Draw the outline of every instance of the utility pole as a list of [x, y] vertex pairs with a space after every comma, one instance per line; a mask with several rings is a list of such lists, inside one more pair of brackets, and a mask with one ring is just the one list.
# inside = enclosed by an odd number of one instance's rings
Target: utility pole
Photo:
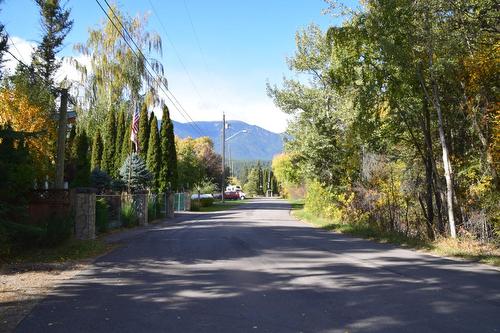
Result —
[[225, 115], [223, 112], [222, 129], [222, 138], [221, 142], [222, 148], [222, 170], [221, 189], [221, 198], [222, 202], [224, 202], [225, 182], [225, 134], [226, 126]]
[[56, 165], [55, 188], [58, 189], [64, 189], [64, 169], [65, 149], [65, 145], [67, 130], [67, 118], [68, 96], [68, 89], [63, 88], [61, 89], [59, 114], [57, 136], [57, 144]]

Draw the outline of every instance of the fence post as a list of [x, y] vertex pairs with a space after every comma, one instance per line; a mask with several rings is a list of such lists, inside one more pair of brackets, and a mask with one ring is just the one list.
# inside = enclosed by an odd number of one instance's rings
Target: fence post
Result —
[[145, 193], [137, 193], [139, 194], [134, 194], [132, 195], [132, 199], [134, 207], [135, 212], [137, 216], [139, 225], [143, 226], [148, 224], [148, 213], [147, 194]]
[[191, 193], [189, 192], [185, 192], [184, 195], [184, 210], [186, 211], [190, 211], [191, 209]]
[[84, 240], [95, 239], [96, 235], [95, 230], [96, 202], [96, 190], [92, 188], [78, 188], [73, 191], [74, 198], [73, 204], [75, 219], [75, 238], [77, 239]]

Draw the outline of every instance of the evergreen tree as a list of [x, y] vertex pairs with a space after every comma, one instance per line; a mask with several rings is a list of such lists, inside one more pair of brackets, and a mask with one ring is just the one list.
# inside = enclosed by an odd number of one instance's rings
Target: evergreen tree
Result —
[[178, 176], [177, 169], [177, 157], [175, 145], [175, 139], [172, 121], [170, 118], [168, 107], [164, 105], [163, 110], [162, 121], [160, 134], [161, 150], [160, 184], [160, 191], [174, 190], [177, 189]]
[[131, 133], [131, 123], [129, 119], [125, 119], [125, 130], [122, 143], [121, 152], [121, 161], [120, 165], [122, 165], [132, 151], [132, 144], [130, 139]]
[[138, 141], [138, 148], [139, 156], [144, 160], [146, 159], [148, 148], [149, 133], [150, 127], [147, 108], [146, 104], [144, 103], [141, 109], [139, 118]]
[[145, 163], [137, 153], [131, 153], [124, 162], [120, 169], [119, 173], [123, 182], [130, 185], [130, 187], [133, 191], [138, 190], [142, 190], [147, 188], [153, 178], [153, 176], [147, 168]]
[[43, 79], [47, 86], [53, 86], [54, 75], [62, 63], [56, 59], [56, 55], [62, 48], [64, 39], [70, 31], [73, 25], [73, 21], [69, 19], [70, 11], [61, 6], [61, 1], [57, 0], [35, 0], [36, 4], [38, 5], [41, 17], [41, 23], [43, 34], [42, 40], [32, 56], [32, 63], [35, 70]]
[[106, 130], [104, 134], [104, 144], [102, 161], [101, 166], [102, 170], [108, 174], [113, 178], [117, 176], [115, 165], [115, 156], [116, 134], [116, 123], [115, 116], [113, 111], [109, 111], [106, 122]]
[[97, 169], [101, 169], [101, 165], [103, 153], [103, 144], [101, 136], [99, 130], [96, 130], [92, 145], [91, 164], [91, 170]]
[[122, 159], [121, 152], [124, 138], [126, 130], [125, 112], [121, 109], [118, 111], [117, 120], [115, 150], [115, 166], [121, 166], [124, 159]]
[[147, 158], [146, 163], [148, 168], [154, 176], [154, 188], [157, 189], [159, 188], [160, 173], [161, 155], [160, 139], [158, 131], [158, 125], [156, 115], [155, 117], [154, 112], [151, 116], [150, 127], [150, 133], [148, 145]]
[[81, 131], [76, 135], [75, 142], [73, 146], [73, 153], [75, 169], [75, 177], [71, 185], [73, 187], [83, 187], [89, 185], [90, 177], [89, 145], [88, 138], [85, 132]]

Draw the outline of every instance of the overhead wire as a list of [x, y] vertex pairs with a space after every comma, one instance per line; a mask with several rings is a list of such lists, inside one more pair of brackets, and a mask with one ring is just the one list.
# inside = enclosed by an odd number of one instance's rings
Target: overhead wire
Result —
[[[206, 60], [206, 57], [197, 34], [196, 29], [194, 25], [190, 11], [188, 6], [186, 0], [183, 0], [184, 5], [193, 34], [204, 65], [206, 74], [207, 76], [211, 76], [208, 64]], [[212, 86], [211, 85], [212, 90], [216, 96], [217, 99], [216, 104], [219, 109], [220, 107], [218, 101], [219, 100], [221, 100], [218, 91]]]
[[204, 135], [203, 132], [192, 119], [188, 112], [186, 111], [175, 96], [168, 88], [165, 84], [159, 77], [160, 76], [156, 71], [132, 37], [112, 8], [106, 0], [104, 1], [122, 28], [125, 33], [129, 38], [131, 42], [135, 45], [137, 51], [130, 45], [129, 41], [122, 32], [116, 25], [102, 5], [99, 0], [95, 0], [108, 19], [113, 26], [120, 35], [136, 57], [141, 57], [156, 75], [156, 77], [153, 75], [151, 73], [147, 66], [145, 66], [145, 69], [149, 75], [157, 81], [158, 86], [176, 109], [178, 110], [180, 115], [202, 136]]
[[151, 7], [151, 10], [155, 16], [161, 27], [164, 33], [167, 40], [170, 44], [175, 55], [186, 74], [187, 77], [193, 87], [193, 89], [200, 99], [203, 100], [195, 83], [190, 73], [182, 60], [178, 51], [168, 33], [167, 30], [159, 16], [156, 9], [151, 0], [148, 0], [149, 3]]
[[[156, 80], [159, 85], [159, 88], [163, 91], [165, 95], [179, 112], [184, 119], [189, 123], [194, 123], [190, 125], [196, 130], [203, 136], [201, 129], [195, 124], [190, 116], [173, 94], [159, 77], [160, 76], [145, 56], [142, 51], [121, 21], [107, 1], [108, 0], [104, 0], [111, 12], [136, 48], [139, 53], [146, 63], [157, 76]], [[97, 0], [96, 1], [99, 5], [112, 24], [122, 37], [126, 43], [135, 55], [139, 57], [137, 53], [134, 49], [129, 43], [127, 39], [123, 34], [121, 30], [115, 25], [113, 21], [108, 14], [101, 5], [99, 1]], [[154, 77], [149, 70], [148, 71], [147, 66], [145, 68], [149, 75], [154, 78]], [[168, 94], [169, 92], [172, 97], [172, 99]]]

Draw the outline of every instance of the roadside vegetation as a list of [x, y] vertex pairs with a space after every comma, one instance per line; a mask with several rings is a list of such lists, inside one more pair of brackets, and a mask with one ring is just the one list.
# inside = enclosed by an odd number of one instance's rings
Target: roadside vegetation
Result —
[[373, 225], [348, 222], [349, 221], [334, 220], [330, 218], [321, 217], [304, 209], [304, 200], [299, 199], [290, 201], [292, 208], [292, 215], [298, 219], [312, 225], [329, 231], [338, 232], [384, 243], [389, 243], [427, 252], [442, 256], [455, 257], [475, 261], [500, 267], [500, 249], [494, 244], [480, 242], [472, 237], [462, 237], [455, 239], [447, 237], [441, 237], [435, 240], [431, 240], [409, 236], [402, 233], [388, 231], [377, 227]]
[[498, 262], [500, 235], [500, 110], [498, 106], [498, 61], [500, 54], [497, 33], [498, 12], [495, 1], [409, 1], [389, 2], [369, 0], [352, 11], [331, 0], [328, 13], [344, 15], [342, 26], [325, 29], [312, 25], [296, 33], [296, 54], [288, 59], [289, 66], [299, 78], [285, 79], [281, 85], [268, 85], [268, 92], [279, 108], [291, 116], [284, 153], [274, 158], [272, 165], [285, 197], [306, 199], [300, 216], [323, 227], [377, 239], [426, 248], [438, 253]]

